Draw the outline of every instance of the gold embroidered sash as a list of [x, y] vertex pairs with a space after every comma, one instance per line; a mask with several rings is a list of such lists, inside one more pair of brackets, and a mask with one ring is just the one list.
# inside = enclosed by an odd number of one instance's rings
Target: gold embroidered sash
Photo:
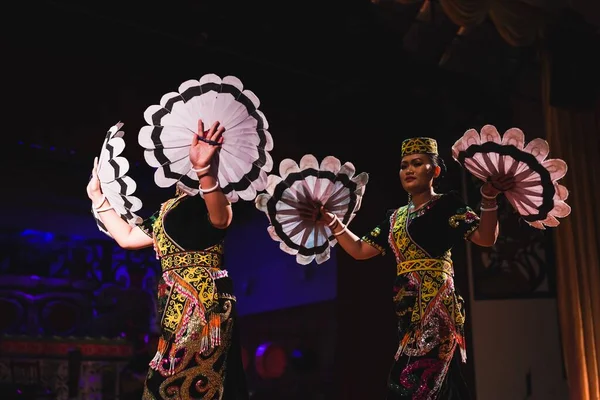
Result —
[[222, 255], [218, 248], [216, 251], [198, 251], [180, 252], [164, 255], [160, 260], [162, 271], [165, 272], [174, 269], [195, 266], [202, 266], [212, 268], [218, 268], [222, 262]]
[[397, 268], [397, 275], [400, 275], [416, 271], [436, 271], [443, 272], [449, 275], [453, 275], [453, 268], [452, 263], [445, 260], [436, 259], [430, 258], [425, 259], [420, 259], [405, 261], [398, 263]]

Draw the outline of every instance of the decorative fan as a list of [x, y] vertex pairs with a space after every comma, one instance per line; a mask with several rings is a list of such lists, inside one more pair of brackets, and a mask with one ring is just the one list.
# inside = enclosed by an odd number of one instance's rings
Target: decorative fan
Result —
[[[133, 212], [140, 210], [142, 206], [141, 200], [133, 195], [136, 189], [136, 183], [132, 178], [126, 175], [129, 169], [129, 163], [126, 158], [120, 156], [125, 147], [125, 143], [123, 139], [124, 133], [121, 129], [123, 125], [122, 121], [111, 127], [107, 133], [98, 158], [97, 172], [102, 192], [105, 197], [117, 213], [128, 223], [133, 226], [141, 222], [143, 220]], [[96, 211], [92, 206], [92, 211], [99, 229], [104, 233], [111, 237]]]
[[197, 132], [198, 120], [202, 119], [205, 127], [210, 127], [217, 120], [225, 129], [223, 136], [223, 143], [211, 162], [211, 168], [216, 174], [220, 187], [230, 201], [235, 202], [241, 199], [250, 201], [254, 200], [258, 192], [265, 189], [267, 182], [267, 173], [271, 171], [273, 164], [269, 151], [273, 149], [273, 143], [264, 114], [258, 110], [260, 102], [253, 92], [245, 90], [240, 80], [232, 76], [221, 78], [213, 74], [203, 75], [200, 80], [188, 80], [179, 86], [178, 91], [165, 94], [160, 101], [160, 105], [149, 106], [143, 115], [149, 125], [142, 127], [139, 133], [139, 143], [145, 150], [145, 159], [149, 165], [156, 168], [155, 181], [159, 187], [169, 187], [175, 183], [187, 192], [194, 195], [198, 193], [199, 182], [189, 160], [189, 150], [193, 137]]
[[268, 175], [267, 193], [259, 194], [256, 200], [256, 207], [267, 215], [271, 224], [268, 228], [268, 232], [275, 241], [279, 241], [281, 250], [296, 257], [296, 261], [304, 266], [315, 260], [319, 265], [330, 258], [330, 247], [337, 243], [328, 226], [316, 222], [310, 215], [318, 215], [321, 205], [334, 214], [346, 225], [350, 223], [359, 209], [368, 179], [368, 174], [363, 172], [355, 176], [355, 166], [348, 162], [342, 165], [338, 159], [332, 156], [325, 157], [320, 165], [314, 155], [305, 155], [301, 160], [299, 165], [291, 159], [285, 159], [280, 163], [279, 172], [281, 176]]
[[512, 128], [506, 131], [502, 138], [494, 126], [486, 125], [481, 130], [481, 135], [474, 129], [468, 130], [452, 147], [453, 157], [477, 178], [486, 182], [490, 176], [497, 174], [514, 176], [515, 182], [514, 188], [504, 193], [509, 202], [525, 221], [535, 228], [542, 229], [546, 226], [555, 227], [559, 225], [557, 218], [563, 218], [569, 215], [571, 210], [569, 205], [565, 203], [569, 193], [566, 187], [557, 183], [567, 172], [567, 164], [561, 159], [547, 159], [549, 152], [549, 146], [545, 140], [537, 138], [524, 145], [524, 134], [519, 128]]

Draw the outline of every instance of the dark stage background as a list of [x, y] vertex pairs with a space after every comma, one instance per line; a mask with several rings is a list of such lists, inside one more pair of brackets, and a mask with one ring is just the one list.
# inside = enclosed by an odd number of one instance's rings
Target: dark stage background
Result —
[[[137, 298], [134, 293], [152, 293], [152, 279], [144, 272], [154, 264], [144, 253], [129, 259], [112, 249], [95, 229], [85, 191], [93, 159], [108, 128], [120, 120], [125, 122], [126, 156], [132, 164], [131, 175], [138, 183], [137, 195], [143, 200], [146, 217], [172, 192], [156, 188], [137, 141], [145, 109], [187, 79], [197, 79], [207, 73], [236, 76], [260, 98], [275, 144], [272, 154], [276, 167], [283, 158], [299, 159], [308, 152], [320, 159], [329, 154], [354, 163], [357, 170], [371, 173], [362, 208], [351, 227], [359, 234], [381, 221], [387, 209], [402, 205], [407, 200], [398, 180], [400, 143], [407, 137], [423, 135], [436, 137], [449, 169], [441, 190], [462, 189], [460, 170], [450, 156], [450, 146], [467, 129], [489, 123], [503, 131], [515, 124], [514, 101], [539, 101], [539, 67], [535, 47], [514, 48], [502, 41], [490, 20], [483, 23], [468, 38], [456, 38], [457, 28], [434, 1], [433, 22], [416, 21], [421, 2], [411, 5], [377, 5], [367, 1], [291, 2], [189, 1], [154, 3], [134, 1], [77, 2], [56, 0], [14, 3], [15, 11], [5, 14], [2, 43], [4, 125], [1, 157], [4, 254], [14, 254], [3, 261], [3, 291], [18, 290], [33, 298], [50, 291], [74, 293], [91, 302], [85, 312], [94, 314], [98, 282], [119, 287], [119, 277], [129, 281], [126, 298]], [[322, 268], [335, 269], [333, 291], [317, 292], [307, 286], [302, 304], [250, 313], [241, 317], [242, 340], [248, 355], [248, 377], [256, 399], [381, 399], [385, 394], [386, 376], [396, 347], [395, 324], [391, 301], [391, 286], [396, 268], [390, 256], [358, 263], [339, 250], [336, 259]], [[77, 279], [98, 281], [93, 288], [72, 288], [74, 266], [65, 266], [69, 273], [58, 276], [52, 260], [35, 259], [26, 269], [13, 263], [27, 258], [7, 251], [24, 237], [36, 237], [42, 243], [56, 243], [56, 237], [43, 239], [44, 231], [66, 238], [61, 246], [76, 247], [79, 240], [100, 248], [127, 266], [124, 270], [109, 261], [102, 279], [86, 270]], [[32, 324], [6, 325], [4, 333], [30, 335], [60, 333], [81, 337], [94, 335], [94, 329], [75, 320], [59, 322], [48, 317]], [[277, 343], [289, 356], [282, 376], [266, 379], [257, 375], [253, 351], [266, 342]], [[454, 250], [457, 285], [466, 299], [470, 297], [464, 248]], [[238, 229], [264, 217], [250, 203], [234, 206]], [[125, 336], [122, 341], [144, 338], [148, 317], [122, 335], [118, 326], [104, 336]], [[133, 350], [142, 359], [153, 351], [151, 334]], [[298, 285], [320, 278], [297, 269], [289, 274], [299, 274]], [[130, 370], [123, 392], [136, 393], [136, 379]], [[71, 254], [66, 258], [79, 266], [89, 262], [89, 256]], [[474, 389], [474, 365], [468, 362], [463, 372]], [[236, 289], [253, 301], [246, 278]], [[265, 254], [279, 251], [273, 242], [264, 247]], [[28, 278], [17, 282], [7, 280], [9, 274]], [[43, 280], [38, 286], [31, 284], [32, 274]], [[64, 278], [64, 287], [46, 280]], [[450, 58], [440, 64], [449, 47], [453, 48]], [[471, 333], [467, 332], [469, 351], [473, 355]]]

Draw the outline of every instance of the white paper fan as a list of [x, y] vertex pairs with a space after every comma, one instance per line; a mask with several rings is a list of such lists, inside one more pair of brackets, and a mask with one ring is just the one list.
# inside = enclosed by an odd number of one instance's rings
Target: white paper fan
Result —
[[274, 146], [264, 114], [258, 108], [260, 103], [255, 93], [244, 89], [242, 82], [238, 78], [231, 76], [221, 78], [213, 74], [203, 75], [200, 80], [188, 80], [179, 86], [178, 91], [165, 94], [158, 105], [151, 105], [144, 113], [145, 120], [149, 125], [142, 127], [138, 137], [140, 145], [145, 149], [145, 159], [150, 166], [158, 168], [155, 174], [155, 182], [160, 187], [169, 187], [177, 183], [188, 193], [197, 195], [199, 182], [189, 160], [189, 150], [193, 137], [197, 132], [198, 119], [202, 119], [206, 130], [217, 120], [225, 129], [222, 146], [211, 161], [211, 167], [217, 174], [219, 184], [224, 193], [232, 203], [241, 199], [251, 201], [255, 199], [257, 193], [265, 189], [267, 182], [267, 173], [271, 171], [273, 164], [270, 152]]
[[[125, 143], [123, 139], [124, 133], [121, 129], [123, 123], [119, 122], [111, 127], [107, 133], [98, 158], [98, 163], [97, 172], [102, 192], [110, 204], [121, 218], [129, 224], [133, 226], [140, 223], [142, 219], [134, 213], [143, 207], [141, 200], [133, 195], [136, 189], [136, 183], [132, 178], [126, 175], [129, 170], [129, 163], [126, 158], [120, 156], [125, 147]], [[102, 222], [96, 210], [92, 206], [92, 211], [99, 229], [104, 233], [111, 236]]]
[[284, 159], [279, 165], [280, 176], [272, 174], [268, 176], [267, 193], [259, 194], [256, 199], [256, 207], [267, 215], [271, 224], [267, 230], [274, 240], [280, 242], [281, 250], [296, 257], [297, 263], [305, 265], [315, 260], [319, 265], [330, 258], [330, 247], [338, 243], [327, 225], [303, 218], [301, 211], [317, 212], [321, 205], [334, 214], [346, 225], [350, 223], [359, 209], [368, 181], [368, 174], [363, 172], [355, 176], [355, 166], [348, 162], [342, 165], [338, 159], [332, 156], [325, 157], [320, 164], [314, 156], [309, 154], [302, 158], [299, 165], [291, 159]]
[[567, 173], [567, 164], [561, 159], [547, 159], [549, 147], [545, 140], [537, 138], [532, 140], [525, 146], [524, 134], [519, 128], [512, 128], [506, 131], [502, 138], [494, 126], [488, 124], [482, 128], [480, 133], [473, 129], [468, 130], [452, 147], [453, 157], [473, 175], [483, 181], [487, 181], [489, 177], [495, 174], [515, 176], [515, 188], [504, 193], [507, 199], [524, 220], [532, 226], [539, 229], [545, 229], [545, 226], [555, 227], [559, 225], [558, 218], [564, 218], [570, 214], [571, 208], [565, 201], [568, 196], [568, 189], [556, 182]]

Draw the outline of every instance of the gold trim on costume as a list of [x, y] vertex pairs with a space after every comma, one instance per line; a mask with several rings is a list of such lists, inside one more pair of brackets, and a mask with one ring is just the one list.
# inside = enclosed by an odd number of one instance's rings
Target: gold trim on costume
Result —
[[415, 138], [411, 138], [407, 139], [402, 142], [401, 151], [401, 157], [414, 154], [438, 154], [438, 148], [436, 140], [431, 138], [423, 137], [419, 137]]
[[371, 239], [367, 236], [363, 236], [360, 240], [370, 245], [376, 249], [382, 254], [380, 255], [384, 255], [387, 253], [386, 252], [385, 248], [376, 243]]
[[[466, 223], [470, 223], [474, 221], [479, 221], [479, 216], [475, 212], [469, 209], [459, 210], [459, 213], [450, 217], [448, 221], [449, 225], [453, 228], [457, 228], [460, 226], [460, 222], [463, 221]], [[465, 239], [469, 240], [474, 231], [478, 228], [479, 224], [478, 222], [471, 225], [467, 230], [464, 235]]]
[[[221, 245], [216, 245], [205, 251], [198, 251], [180, 252], [163, 255], [160, 260], [161, 265], [163, 272], [176, 268], [181, 268], [193, 266], [200, 266], [217, 268], [221, 265], [222, 259], [222, 252]], [[217, 251], [210, 251], [214, 249]]]
[[424, 259], [415, 259], [402, 262], [397, 264], [397, 275], [405, 274], [410, 272], [419, 271], [435, 271], [444, 272], [450, 275], [454, 274], [452, 263], [445, 260], [436, 259], [430, 258]]

